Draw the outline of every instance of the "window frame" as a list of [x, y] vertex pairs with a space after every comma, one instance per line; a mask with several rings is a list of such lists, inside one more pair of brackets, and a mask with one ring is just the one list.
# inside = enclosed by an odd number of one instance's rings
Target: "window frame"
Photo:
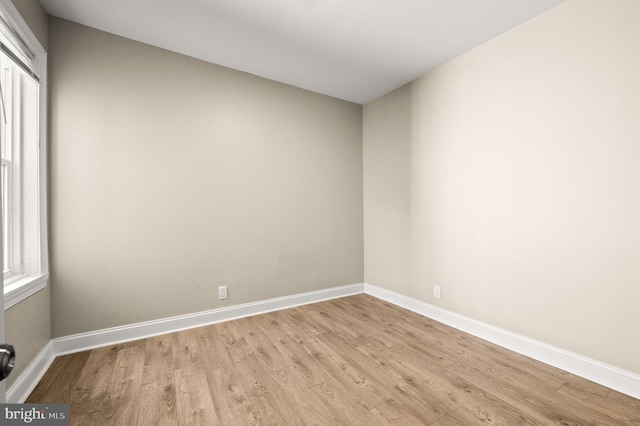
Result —
[[37, 241], [36, 245], [37, 257], [37, 268], [38, 272], [10, 278], [3, 286], [5, 304], [5, 310], [47, 287], [49, 277], [47, 225], [47, 88], [47, 53], [13, 4], [10, 0], [0, 0], [0, 13], [12, 32], [26, 48], [35, 55], [32, 64], [40, 82], [38, 113], [39, 117], [38, 142], [38, 153], [37, 210], [38, 216], [34, 221], [34, 226], [37, 226]]

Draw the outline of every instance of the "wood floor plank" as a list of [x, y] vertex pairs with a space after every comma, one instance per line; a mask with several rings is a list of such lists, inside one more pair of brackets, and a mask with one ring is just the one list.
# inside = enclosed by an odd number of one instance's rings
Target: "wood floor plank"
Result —
[[[442, 358], [444, 362], [457, 360], [473, 364], [480, 372], [495, 364], [495, 359], [504, 356], [508, 351], [469, 335], [452, 329], [433, 320], [390, 304], [367, 295], [363, 295], [362, 302], [355, 302], [354, 307], [359, 310], [360, 316], [369, 318], [392, 329], [398, 336], [402, 336], [403, 342], [418, 349], [427, 349], [431, 354]], [[345, 305], [347, 299], [339, 299], [344, 310], [348, 310], [349, 305]], [[379, 309], [366, 309], [367, 304], [377, 307]]]
[[119, 350], [116, 359], [112, 374], [107, 389], [104, 401], [100, 412], [104, 415], [105, 424], [113, 425], [134, 424], [139, 424], [138, 411], [140, 397], [142, 385], [142, 377], [144, 369], [144, 364], [145, 348], [141, 346], [131, 346]]
[[[567, 383], [559, 383], [556, 375], [545, 367], [535, 370], [531, 370], [532, 364], [528, 358], [520, 356], [515, 356], [510, 360], [506, 360], [488, 370], [484, 383], [490, 383], [490, 378], [494, 378], [509, 387], [514, 388], [519, 395], [525, 392], [529, 396], [524, 402], [534, 401], [534, 408], [540, 412], [546, 412], [548, 417], [556, 421], [563, 419], [590, 418], [603, 424], [632, 424], [630, 417], [621, 423], [613, 417], [609, 416], [605, 411], [599, 409], [594, 403], [584, 404], [582, 399], [575, 395], [581, 394], [583, 396], [589, 392]], [[603, 399], [595, 393], [590, 395], [597, 396], [593, 401]], [[590, 389], [594, 385], [590, 382], [587, 382]]]
[[[223, 336], [224, 329], [218, 324], [200, 328], [197, 332], [199, 349], [206, 360], [206, 365], [212, 369], [223, 368], [233, 363], [233, 352], [244, 353], [237, 350], [241, 346], [247, 347], [246, 341], [239, 342], [231, 341]], [[247, 348], [247, 351], [251, 350]]]
[[427, 424], [432, 424], [432, 422], [427, 423], [422, 413], [414, 410], [405, 406], [401, 406], [392, 399], [387, 401], [386, 401], [372, 409], [371, 412], [381, 424], [387, 425], [410, 426], [419, 426]]
[[248, 343], [244, 336], [244, 332], [238, 325], [236, 321], [227, 322], [216, 324], [209, 328], [209, 333], [214, 340], [223, 344], [231, 365], [236, 359], [240, 359], [253, 351], [252, 347]]
[[391, 398], [390, 393], [386, 391], [385, 387], [362, 368], [350, 359], [345, 359], [329, 346], [324, 343], [316, 336], [311, 336], [308, 341], [308, 345], [313, 345], [314, 349], [324, 355], [320, 359], [322, 367], [331, 377], [335, 381], [341, 385], [351, 393], [357, 400], [362, 405], [370, 409], [379, 405], [385, 401]]
[[345, 307], [341, 308], [337, 301], [333, 300], [328, 302], [324, 308], [324, 311], [344, 327], [351, 329], [358, 330], [358, 338], [353, 340], [354, 344], [364, 343], [377, 345], [381, 349], [387, 348], [398, 344], [402, 344], [406, 342], [403, 337], [396, 328], [384, 323], [375, 321], [366, 321], [358, 317], [353, 317], [351, 312]]
[[141, 390], [138, 412], [139, 424], [144, 426], [167, 425], [177, 424], [176, 397], [174, 378], [175, 368], [173, 354], [173, 339], [166, 335], [148, 338], [146, 347]]
[[609, 392], [607, 395], [606, 400], [612, 400], [617, 403], [625, 405], [628, 409], [632, 410], [637, 416], [640, 411], [640, 400], [614, 390], [609, 390]]
[[299, 308], [304, 312], [305, 317], [309, 320], [329, 330], [333, 333], [344, 336], [354, 341], [363, 338], [358, 329], [344, 324], [328, 312], [326, 310], [327, 302], [323, 302], [316, 305], [306, 305]]
[[[443, 386], [443, 391], [450, 395], [452, 402], [456, 402], [456, 405], [447, 407], [447, 411], [453, 411], [457, 417], [462, 417], [462, 413], [471, 415], [477, 422], [490, 423], [500, 425], [533, 425], [540, 424], [515, 407], [511, 405], [482, 388], [471, 383], [445, 370], [438, 378]], [[455, 407], [457, 410], [451, 410]]]
[[263, 364], [264, 368], [271, 372], [289, 367], [289, 363], [286, 357], [263, 330], [260, 325], [259, 321], [254, 318], [245, 318], [237, 321], [237, 325], [244, 330], [244, 336], [247, 342], [255, 354], [257, 359]]
[[[292, 366], [300, 377], [306, 382], [308, 387], [312, 387], [330, 380], [331, 376], [321, 364], [322, 356], [318, 353], [313, 351], [310, 344], [304, 339], [298, 338], [297, 340], [289, 336], [284, 335], [280, 335], [277, 340], [278, 347], [288, 362], [289, 366]], [[310, 349], [305, 351], [305, 347]]]
[[111, 347], [109, 348], [102, 348], [89, 352], [87, 360], [80, 372], [79, 376], [70, 399], [70, 413], [92, 413], [100, 411], [104, 402], [117, 356], [119, 347]]
[[263, 369], [262, 364], [257, 358], [256, 353], [251, 353], [236, 362], [232, 367], [247, 393], [252, 406], [260, 412], [256, 416], [260, 423], [273, 424], [298, 424], [304, 421], [298, 406], [294, 403], [294, 399], [279, 385], [272, 375], [272, 372]]
[[78, 415], [71, 414], [70, 422], [70, 426], [101, 426], [106, 424], [102, 414], [100, 411], [97, 412]]
[[239, 380], [229, 367], [217, 369], [207, 374], [207, 379], [211, 395], [215, 396], [213, 399], [215, 410], [220, 413], [224, 425], [235, 426], [233, 425], [241, 426], [259, 423], [258, 419], [251, 409], [247, 394]]
[[640, 425], [640, 401], [566, 372], [515, 353], [368, 295], [356, 295], [102, 348], [57, 358], [26, 402], [61, 402], [71, 404], [71, 425], [340, 425], [344, 424], [389, 425], [569, 425]]
[[322, 413], [324, 418], [329, 420], [329, 425], [361, 425], [372, 426], [382, 424], [372, 413], [352, 398], [351, 394], [337, 383], [333, 381], [328, 381], [312, 388], [307, 391], [311, 394], [309, 399], [315, 402], [314, 407]]
[[435, 365], [424, 363], [413, 352], [395, 347], [380, 355], [388, 361], [389, 369], [397, 368], [409, 378], [408, 383], [415, 387], [421, 384], [424, 389], [431, 389], [429, 404], [444, 416], [446, 412], [457, 420], [471, 424], [478, 422], [487, 422], [506, 425], [517, 424], [535, 424], [532, 420], [523, 415], [511, 406], [480, 387]]
[[423, 399], [423, 395], [429, 391], [420, 386], [409, 376], [399, 369], [394, 367], [389, 361], [382, 356], [375, 345], [352, 347], [345, 341], [340, 338], [329, 333], [325, 333], [319, 337], [333, 348], [337, 348], [338, 352], [352, 363], [361, 366], [368, 372], [366, 380], [377, 383], [377, 387], [384, 387], [386, 391], [383, 396], [385, 400], [392, 399], [409, 411], [414, 412], [420, 412], [423, 419], [427, 424], [439, 418], [443, 413], [439, 411], [438, 406], [433, 404], [431, 399]]
[[176, 391], [176, 407], [178, 422], [179, 425], [190, 426], [205, 426], [219, 424], [224, 424], [222, 417], [220, 412], [215, 410], [212, 398], [206, 376], [201, 366], [195, 364], [184, 368], [176, 370], [174, 374], [174, 378]]
[[[571, 422], [573, 418], [571, 414], [564, 410], [562, 406], [551, 408], [548, 402], [548, 398], [553, 398], [555, 391], [554, 387], [534, 386], [527, 388], [527, 394], [532, 394], [537, 397], [523, 397], [523, 393], [520, 386], [514, 386], [514, 382], [506, 382], [501, 379], [491, 371], [484, 373], [473, 369], [469, 366], [461, 363], [459, 363], [447, 369], [462, 379], [471, 383], [496, 396], [506, 403], [514, 406], [529, 418], [541, 424], [553, 422], [563, 424]], [[542, 381], [538, 384], [543, 385]], [[524, 387], [529, 384], [523, 384]]]
[[331, 424], [330, 420], [332, 416], [328, 416], [324, 409], [318, 406], [312, 398], [310, 398], [308, 383], [302, 379], [293, 366], [288, 368], [274, 372], [272, 375], [281, 388], [288, 393], [291, 399], [291, 403], [298, 407], [300, 411], [299, 415], [303, 420], [300, 424], [326, 425]]
[[26, 402], [36, 402], [55, 403], [69, 401], [73, 392], [77, 378], [77, 372], [83, 369], [89, 357], [88, 351], [79, 353], [61, 356], [56, 358], [41, 381], [41, 385], [37, 386], [29, 397]]
[[200, 347], [196, 329], [190, 329], [177, 332], [172, 334], [172, 339], [171, 346], [173, 349], [173, 360], [175, 370], [185, 369], [202, 364]]
[[589, 391], [569, 383], [565, 383], [556, 393], [567, 397], [566, 402], [570, 399], [574, 401], [578, 407], [592, 414], [595, 409], [603, 421], [613, 419], [617, 424], [626, 425], [640, 425], [640, 412], [625, 404], [620, 401], [608, 398], [601, 398], [600, 396]]
[[314, 322], [308, 320], [304, 314], [302, 309], [298, 308], [293, 308], [287, 310], [281, 311], [280, 315], [281, 321], [286, 323], [291, 328], [297, 329], [299, 333], [309, 336], [328, 331], [328, 329], [321, 324]]

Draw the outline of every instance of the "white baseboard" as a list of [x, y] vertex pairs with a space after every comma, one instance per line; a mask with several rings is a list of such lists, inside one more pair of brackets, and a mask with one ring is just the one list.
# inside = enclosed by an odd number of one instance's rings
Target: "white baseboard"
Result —
[[364, 284], [364, 292], [375, 297], [424, 316], [516, 352], [618, 391], [636, 398], [640, 399], [640, 375], [549, 345], [503, 329], [486, 324], [441, 308], [397, 293], [368, 284]]
[[149, 337], [240, 318], [290, 308], [297, 306], [363, 293], [365, 284], [354, 284], [266, 300], [173, 317], [84, 333], [53, 339], [53, 346], [55, 355], [62, 355]]
[[34, 359], [27, 369], [23, 372], [7, 392], [7, 402], [16, 403], [23, 403], [28, 397], [47, 371], [56, 356], [73, 353], [182, 330], [240, 318], [337, 298], [363, 293], [365, 284], [353, 284], [250, 303], [157, 320], [100, 330], [52, 339]]
[[144, 338], [260, 314], [357, 294], [365, 293], [501, 346], [631, 396], [640, 399], [640, 376], [635, 374], [529, 338], [472, 319], [410, 297], [368, 284], [355, 284], [261, 301], [157, 320], [58, 338], [51, 340], [7, 392], [7, 402], [23, 403], [40, 380], [56, 356], [62, 355]]
[[50, 366], [55, 358], [52, 341], [49, 341], [45, 346], [32, 361], [30, 365], [26, 368], [16, 381], [8, 390], [6, 396], [7, 403], [23, 403], [35, 388]]

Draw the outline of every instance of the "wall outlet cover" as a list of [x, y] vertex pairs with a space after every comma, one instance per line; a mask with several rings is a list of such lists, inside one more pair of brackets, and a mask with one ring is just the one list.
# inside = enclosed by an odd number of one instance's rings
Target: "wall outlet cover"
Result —
[[218, 289], [219, 296], [219, 300], [227, 299], [228, 295], [227, 290], [227, 286], [220, 286]]

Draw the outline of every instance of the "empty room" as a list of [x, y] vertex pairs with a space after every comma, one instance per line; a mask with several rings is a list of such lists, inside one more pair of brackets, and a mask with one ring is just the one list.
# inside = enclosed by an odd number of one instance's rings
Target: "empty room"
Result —
[[0, 424], [143, 425], [475, 425], [640, 425], [640, 7], [639, 0], [111, 0], [0, 0], [0, 112], [3, 287], [4, 309], [0, 315]]

